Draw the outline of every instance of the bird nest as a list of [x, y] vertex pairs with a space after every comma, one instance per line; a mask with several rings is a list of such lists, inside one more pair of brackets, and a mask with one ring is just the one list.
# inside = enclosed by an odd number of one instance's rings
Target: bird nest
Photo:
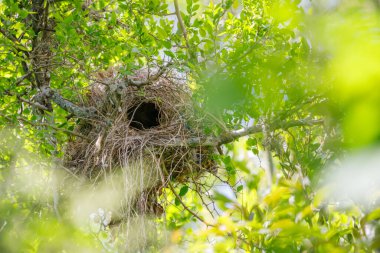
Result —
[[[202, 137], [203, 133], [204, 122], [194, 108], [191, 97], [191, 92], [186, 84], [172, 74], [161, 75], [153, 78], [145, 71], [136, 72], [133, 78], [120, 78], [115, 70], [100, 74], [83, 101], [84, 106], [96, 108], [97, 113], [103, 120], [81, 119], [76, 131], [86, 138], [77, 138], [69, 142], [66, 148], [65, 165], [76, 174], [84, 175], [92, 180], [96, 180], [107, 174], [121, 169], [127, 176], [143, 181], [139, 186], [138, 197], [134, 198], [135, 205], [141, 205], [141, 198], [150, 199], [153, 191], [155, 196], [168, 181], [185, 182], [196, 177], [206, 171], [211, 171], [216, 167], [212, 159], [213, 150], [197, 145], [188, 145], [189, 139]], [[148, 205], [144, 202], [144, 207], [137, 208], [142, 212], [154, 212], [154, 205]], [[140, 81], [140, 85], [135, 84]]]

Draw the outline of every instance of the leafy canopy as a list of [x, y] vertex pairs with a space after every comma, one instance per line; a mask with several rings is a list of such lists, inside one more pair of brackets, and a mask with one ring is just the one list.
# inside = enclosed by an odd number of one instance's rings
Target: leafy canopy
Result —
[[[343, 205], [341, 199], [328, 198], [334, 194], [319, 185], [329, 173], [329, 164], [343, 161], [348, 154], [376, 147], [380, 136], [380, 87], [379, 7], [377, 1], [295, 1], [243, 0], [201, 1], [197, 0], [173, 1], [146, 0], [108, 1], [1, 0], [0, 6], [0, 145], [0, 252], [118, 252], [127, 243], [124, 234], [114, 235], [109, 227], [102, 225], [106, 210], [94, 210], [94, 216], [78, 226], [70, 212], [59, 218], [55, 204], [64, 189], [57, 190], [54, 168], [64, 152], [64, 147], [70, 138], [75, 138], [75, 127], [79, 121], [74, 113], [55, 101], [37, 100], [45, 88], [52, 89], [66, 100], [79, 105], [98, 73], [117, 67], [120, 78], [130, 75], [140, 68], [158, 68], [170, 63], [191, 88], [193, 100], [200, 114], [212, 118], [213, 124], [203, 131], [214, 138], [238, 132], [238, 136], [222, 144], [222, 153], [214, 157], [219, 166], [216, 174], [207, 174], [190, 184], [176, 184], [173, 189], [164, 189], [165, 215], [156, 219], [160, 241], [147, 250], [175, 252], [181, 249], [192, 252], [372, 252], [379, 249], [380, 238], [378, 188], [368, 193], [374, 195], [372, 202]], [[376, 175], [366, 169], [366, 162], [361, 160], [357, 168], [379, 185]], [[70, 199], [61, 203], [63, 210], [70, 210]]]

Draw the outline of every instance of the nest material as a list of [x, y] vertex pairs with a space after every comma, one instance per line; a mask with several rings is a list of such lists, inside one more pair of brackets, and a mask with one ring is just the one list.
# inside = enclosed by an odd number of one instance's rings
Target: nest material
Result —
[[[157, 193], [167, 180], [171, 180], [183, 182], [195, 177], [205, 171], [209, 171], [215, 169], [215, 164], [212, 160], [212, 151], [203, 147], [190, 147], [186, 145], [188, 138], [199, 137], [202, 133], [202, 121], [195, 116], [191, 99], [191, 93], [186, 84], [168, 75], [159, 78], [153, 82], [140, 88], [133, 86], [124, 86], [125, 80], [116, 76], [118, 72], [112, 71], [107, 73], [103, 73], [98, 77], [99, 81], [93, 85], [83, 103], [86, 106], [95, 107], [99, 115], [106, 119], [108, 123], [86, 120], [81, 120], [78, 126], [77, 131], [89, 139], [76, 138], [67, 144], [65, 161], [66, 167], [72, 168], [74, 173], [84, 175], [94, 180], [106, 172], [112, 172], [120, 168], [124, 168], [124, 172], [128, 175], [128, 165], [141, 163], [140, 169], [142, 173], [152, 175], [152, 183], [143, 182], [140, 191], [141, 196], [152, 190]], [[135, 78], [145, 80], [148, 76], [147, 72], [141, 71], [136, 74]], [[135, 201], [138, 206], [139, 201]]]

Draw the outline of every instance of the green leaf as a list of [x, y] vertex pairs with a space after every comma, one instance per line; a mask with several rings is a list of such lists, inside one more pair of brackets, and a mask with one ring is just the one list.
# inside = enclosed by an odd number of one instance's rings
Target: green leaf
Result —
[[188, 191], [189, 187], [185, 185], [186, 186], [181, 187], [179, 194], [179, 196], [185, 196]]
[[169, 56], [174, 59], [176, 58], [173, 52], [168, 50], [165, 50], [164, 53], [168, 56]]
[[249, 138], [246, 143], [248, 146], [253, 146], [257, 145], [257, 139], [255, 138]]

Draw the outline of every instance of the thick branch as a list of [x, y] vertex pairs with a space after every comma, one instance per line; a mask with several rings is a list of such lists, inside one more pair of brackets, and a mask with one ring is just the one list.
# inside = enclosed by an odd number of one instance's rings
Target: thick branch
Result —
[[[199, 137], [191, 138], [185, 141], [180, 141], [176, 144], [182, 145], [197, 146], [201, 145], [202, 146], [217, 146], [225, 144], [230, 143], [242, 137], [257, 133], [263, 132], [263, 124], [258, 124], [253, 126], [225, 133], [220, 136], [216, 137]], [[270, 125], [269, 126], [269, 131], [272, 131], [280, 129], [287, 129], [292, 127], [303, 126], [310, 126], [323, 124], [324, 121], [321, 119], [304, 119], [300, 120], [297, 120], [281, 122], [276, 122]]]
[[99, 118], [99, 117], [95, 108], [91, 107], [83, 107], [79, 106], [64, 98], [57, 92], [47, 87], [43, 89], [41, 95], [46, 97], [52, 100], [60, 107], [66, 111], [74, 115], [79, 118], [95, 119]]

